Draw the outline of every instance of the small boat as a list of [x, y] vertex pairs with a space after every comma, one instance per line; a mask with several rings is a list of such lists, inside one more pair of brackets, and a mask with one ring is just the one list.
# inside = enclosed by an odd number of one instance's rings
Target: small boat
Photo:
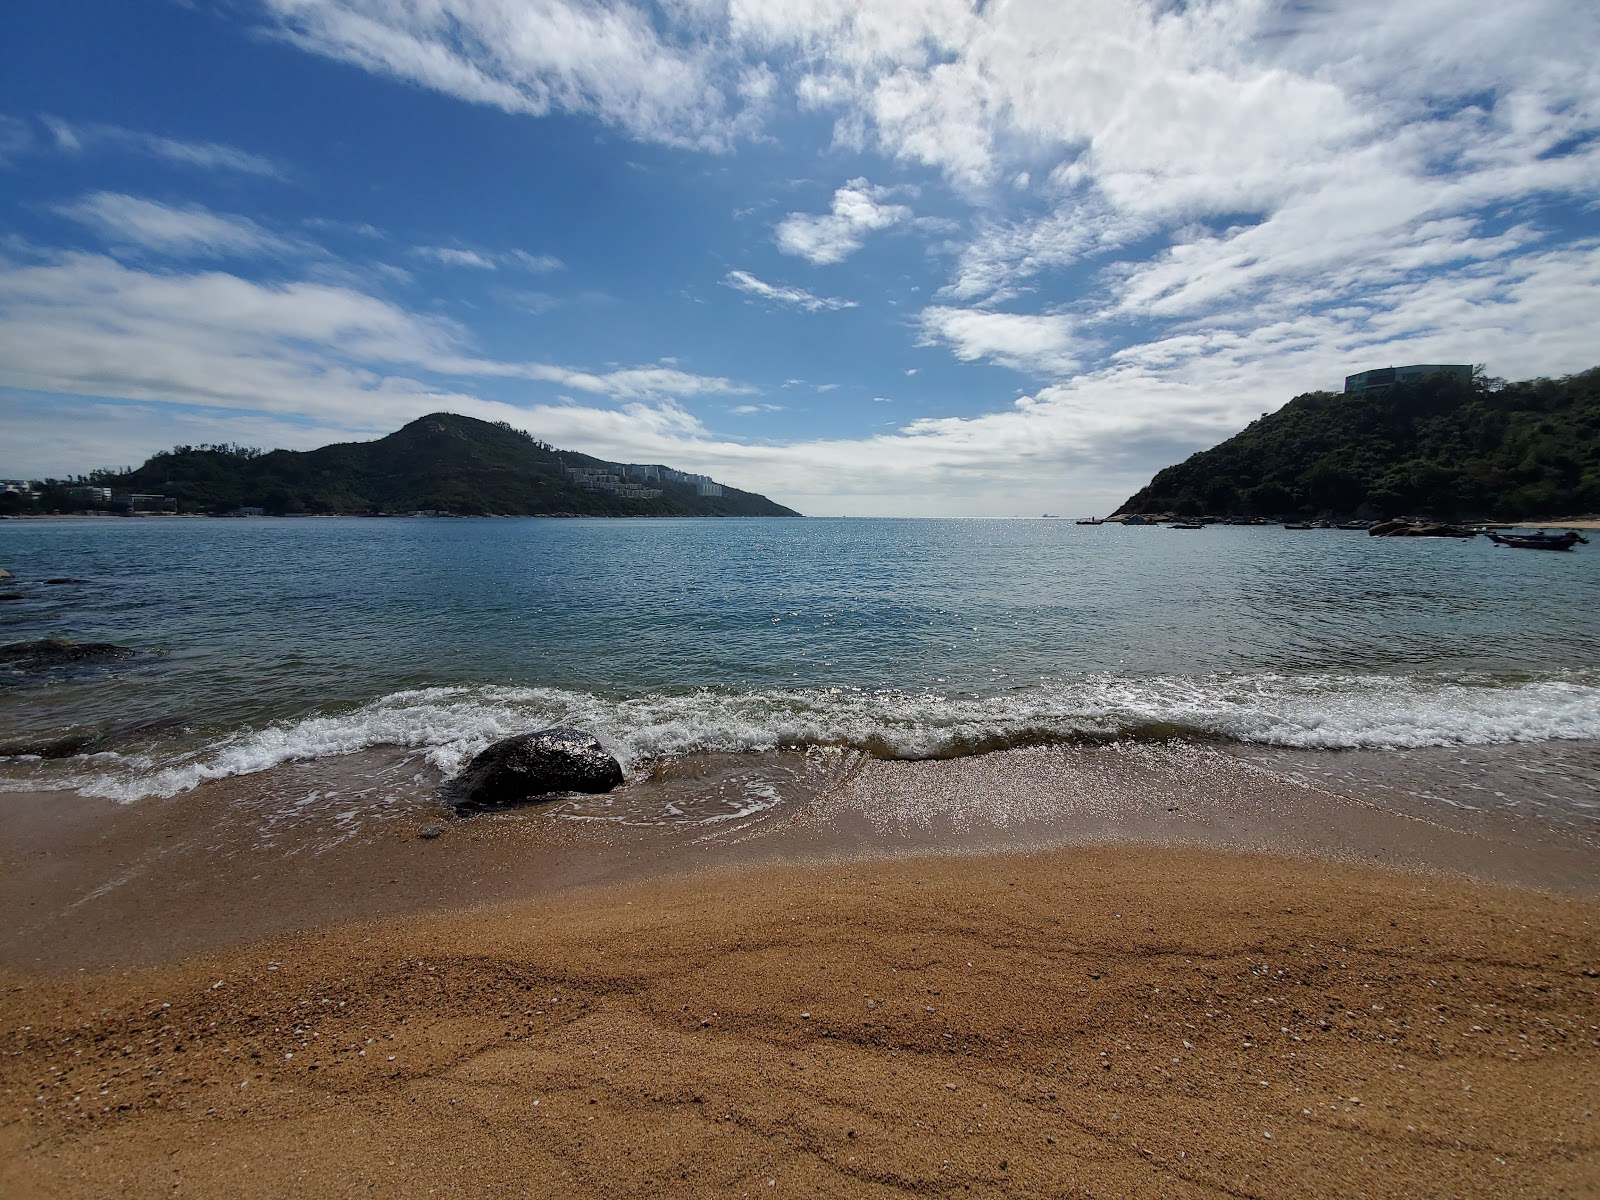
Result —
[[1187, 530], [1200, 530], [1204, 528], [1204, 524], [1197, 522], [1175, 522], [1168, 527], [1172, 529]]
[[1089, 518], [1085, 519], [1079, 519], [1075, 521], [1075, 525], [1095, 526], [1103, 524], [1105, 520], [1097, 518]]
[[1367, 521], [1352, 521], [1338, 524], [1337, 528], [1341, 530], [1350, 531], [1364, 531], [1368, 529], [1372, 523]]
[[1308, 522], [1285, 522], [1283, 528], [1290, 530], [1310, 530], [1314, 526]]
[[1567, 551], [1572, 549], [1575, 544], [1589, 544], [1587, 539], [1572, 529], [1560, 534], [1539, 533], [1528, 535], [1508, 535], [1491, 531], [1487, 535], [1493, 543], [1514, 548]]

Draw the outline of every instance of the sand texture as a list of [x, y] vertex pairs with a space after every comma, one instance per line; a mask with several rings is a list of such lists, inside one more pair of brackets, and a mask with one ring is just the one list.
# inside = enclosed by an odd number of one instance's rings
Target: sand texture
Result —
[[0, 1193], [9, 1198], [87, 1196], [1106, 1196], [1594, 1196], [1600, 1188], [1600, 905], [1591, 900], [1304, 859], [1192, 849], [1101, 845], [1029, 855], [930, 858], [732, 871], [567, 892], [498, 906], [344, 926], [134, 971], [0, 977]]

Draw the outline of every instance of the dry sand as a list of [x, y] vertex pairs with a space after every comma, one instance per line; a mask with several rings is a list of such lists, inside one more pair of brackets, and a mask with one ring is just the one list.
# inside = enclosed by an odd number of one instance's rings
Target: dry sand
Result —
[[690, 876], [315, 933], [149, 969], [72, 977], [4, 976], [4, 1058], [0, 1060], [0, 1192], [7, 1196], [893, 1196], [1583, 1196], [1600, 1192], [1600, 903], [1539, 893], [1292, 858], [1121, 846], [995, 857], [928, 858]]

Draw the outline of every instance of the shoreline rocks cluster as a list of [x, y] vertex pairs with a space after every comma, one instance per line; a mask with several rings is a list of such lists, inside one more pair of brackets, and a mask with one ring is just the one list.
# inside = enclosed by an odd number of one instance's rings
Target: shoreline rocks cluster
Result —
[[1478, 531], [1460, 526], [1437, 522], [1413, 522], [1400, 517], [1371, 526], [1368, 531], [1369, 536], [1388, 537], [1439, 537], [1463, 539], [1470, 539], [1477, 536]]
[[0, 665], [22, 670], [40, 670], [58, 666], [105, 662], [135, 657], [138, 652], [131, 648], [109, 643], [79, 643], [60, 638], [47, 638], [38, 640], [0, 645]]

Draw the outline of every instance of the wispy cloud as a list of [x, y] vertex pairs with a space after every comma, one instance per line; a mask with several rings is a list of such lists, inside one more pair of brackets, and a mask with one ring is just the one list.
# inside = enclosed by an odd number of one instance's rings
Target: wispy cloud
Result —
[[220, 143], [192, 141], [101, 123], [70, 122], [53, 116], [45, 116], [40, 119], [49, 131], [56, 149], [68, 153], [109, 150], [146, 155], [184, 166], [205, 170], [229, 171], [266, 178], [284, 178], [287, 173], [269, 158]]
[[781, 251], [804, 258], [816, 266], [841, 262], [860, 248], [870, 233], [886, 229], [909, 217], [912, 211], [904, 205], [886, 202], [890, 189], [873, 185], [863, 178], [855, 178], [835, 191], [828, 214], [789, 213], [775, 228], [775, 242]]
[[838, 298], [819, 296], [798, 287], [770, 284], [743, 270], [735, 270], [727, 273], [723, 281], [726, 286], [764, 300], [800, 308], [810, 312], [843, 310], [857, 307], [857, 302]]
[[38, 264], [0, 263], [0, 384], [29, 390], [286, 413], [348, 425], [390, 421], [458, 403], [480, 413], [486, 402], [440, 382], [446, 380], [519, 379], [550, 384], [608, 399], [657, 406], [699, 396], [740, 396], [752, 391], [746, 385], [661, 364], [592, 370], [558, 363], [496, 360], [473, 354], [465, 329], [443, 318], [420, 315], [350, 287], [308, 282], [267, 285], [222, 272], [179, 274], [138, 270], [102, 256], [75, 254]]
[[225, 257], [283, 253], [293, 249], [292, 244], [242, 216], [216, 213], [197, 205], [178, 207], [124, 194], [103, 191], [88, 194], [72, 202], [56, 206], [54, 211], [94, 230], [110, 243], [171, 255], [186, 257]]
[[263, 0], [274, 33], [305, 50], [505, 111], [541, 116], [554, 111], [588, 114], [644, 140], [719, 150], [758, 126], [773, 87], [772, 73], [762, 64], [730, 63], [700, 38], [670, 28], [640, 7], [620, 2], [581, 3], [576, 0], [447, 0], [423, 5], [382, 0]]
[[420, 246], [411, 251], [416, 257], [428, 259], [445, 266], [467, 268], [481, 270], [495, 270], [497, 265], [493, 259], [474, 250], [450, 247], [432, 246]]
[[533, 254], [520, 249], [499, 253], [466, 247], [425, 245], [416, 247], [411, 251], [415, 256], [433, 261], [444, 266], [489, 271], [497, 270], [503, 266], [519, 268], [533, 273], [542, 274], [565, 269], [560, 259], [548, 254]]

